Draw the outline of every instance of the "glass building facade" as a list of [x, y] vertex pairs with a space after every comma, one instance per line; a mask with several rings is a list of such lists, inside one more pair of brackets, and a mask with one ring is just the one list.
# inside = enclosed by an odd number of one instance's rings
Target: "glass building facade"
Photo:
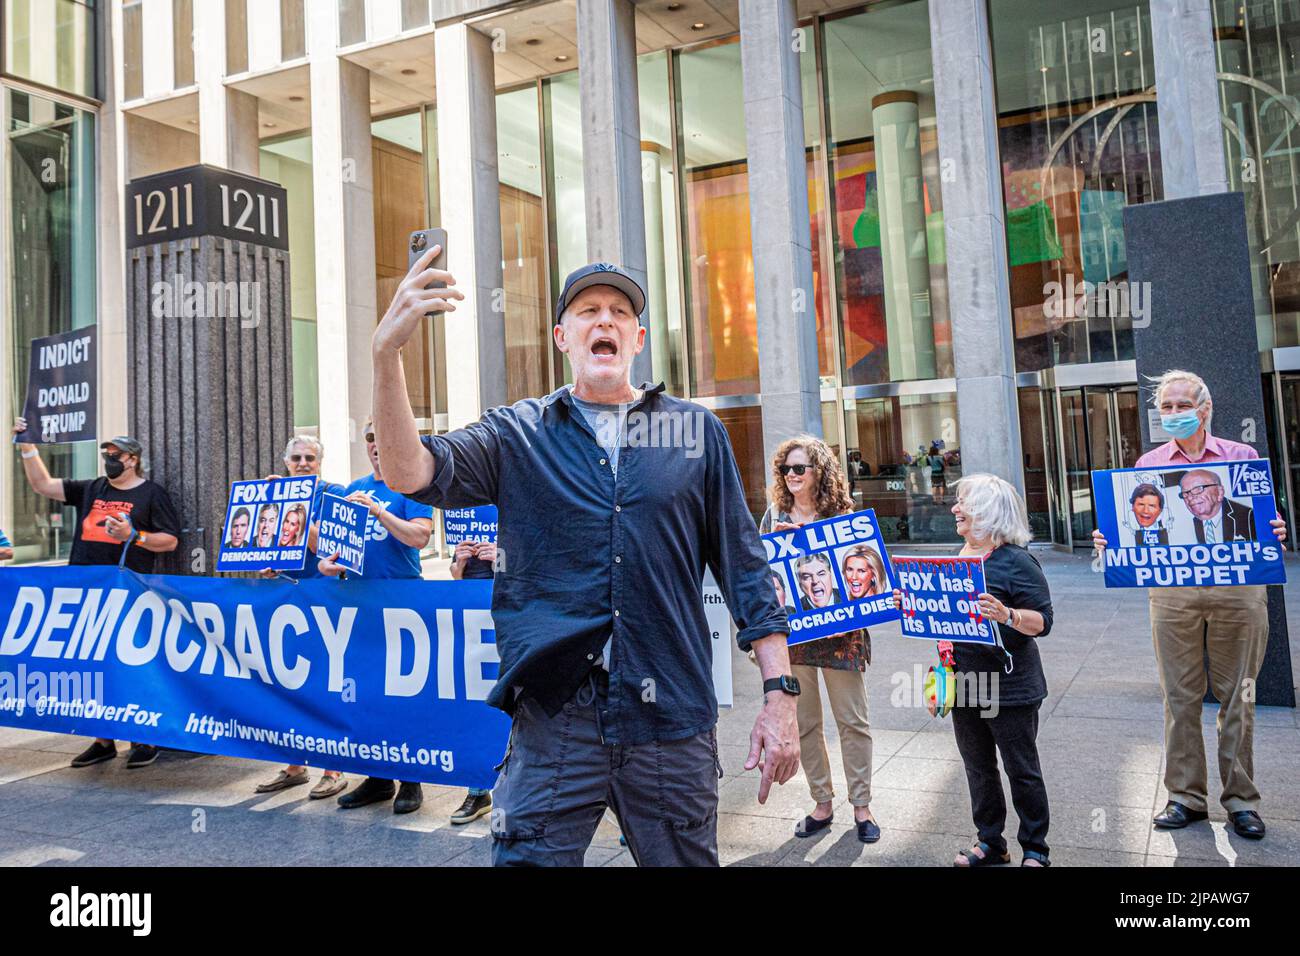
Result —
[[[97, 3], [66, 0], [6, 0], [3, 4], [3, 76], [0, 81], [0, 196], [4, 199], [0, 212], [0, 268], [4, 269], [0, 300], [6, 379], [12, 383], [27, 382], [31, 339], [93, 325], [97, 318], [97, 115], [88, 99], [98, 94], [96, 49], [98, 16]], [[4, 508], [12, 518], [5, 530], [20, 560], [46, 560], [67, 556], [73, 511], [32, 493], [19, 470], [16, 456], [3, 484]], [[75, 478], [95, 475], [98, 461], [96, 449], [83, 443], [45, 446], [50, 472]]]
[[[953, 323], [963, 304], [950, 286], [943, 188], [962, 172], [943, 169], [929, 0], [823, 3], [796, 30], [813, 284], [793, 311], [815, 328], [822, 434], [841, 459], [858, 506], [875, 508], [887, 541], [919, 545], [956, 543], [952, 489], [964, 470]], [[1083, 543], [1094, 524], [1089, 472], [1134, 464], [1146, 398], [1135, 380], [1132, 321], [1124, 309], [1070, 308], [1080, 290], [1128, 280], [1122, 217], [1126, 207], [1164, 199], [1151, 10], [1146, 0], [986, 0], [1007, 272], [1004, 285], [1018, 389], [1015, 421], [965, 423], [967, 427], [1019, 429], [1026, 497], [1036, 538], [1066, 546]], [[638, 31], [637, 76], [652, 378], [715, 411], [729, 431], [751, 508], [764, 509], [767, 483], [752, 218], [767, 197], [752, 195], [738, 6], [721, 1], [706, 31]], [[6, 361], [11, 382], [23, 380], [29, 338], [95, 322], [97, 173], [94, 158], [105, 110], [98, 39], [109, 0], [0, 0], [3, 16], [3, 143]], [[473, 27], [489, 34], [499, 14], [517, 46], [496, 52], [495, 110], [507, 400], [543, 394], [571, 379], [552, 341], [552, 306], [565, 274], [588, 259], [587, 204], [575, 4], [487, 4]], [[1300, 4], [1292, 0], [1210, 0], [1224, 152], [1230, 185], [1245, 195], [1262, 368], [1287, 503], [1300, 472], [1300, 121], [1292, 47], [1300, 29]], [[442, 224], [433, 36], [446, 12], [427, 0], [339, 0], [339, 55], [369, 70], [375, 308], [381, 316], [406, 270], [408, 232]], [[318, 313], [319, 171], [313, 162], [311, 4], [282, 0], [275, 18], [247, 0], [224, 0], [226, 84], [258, 97], [259, 174], [287, 189], [292, 285], [295, 427], [313, 429], [331, 414], [319, 374]], [[117, 0], [123, 55], [120, 96], [130, 125], [143, 117], [186, 146], [167, 152], [162, 168], [199, 161], [193, 33], [206, 8], [191, 0]], [[439, 315], [403, 355], [410, 400], [422, 430], [448, 428], [447, 322]], [[55, 556], [59, 518], [18, 480], [5, 490], [11, 533], [26, 558]], [[163, 81], [145, 43], [165, 1], [171, 75]], [[70, 474], [95, 471], [94, 455], [57, 445], [52, 466]]]

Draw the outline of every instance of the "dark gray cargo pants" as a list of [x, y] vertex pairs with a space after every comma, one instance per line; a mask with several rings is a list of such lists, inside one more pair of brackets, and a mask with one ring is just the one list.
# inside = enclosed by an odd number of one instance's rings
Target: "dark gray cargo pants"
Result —
[[607, 806], [616, 814], [634, 860], [641, 866], [717, 866], [717, 805], [721, 769], [714, 730], [681, 740], [631, 745], [609, 745], [601, 742], [596, 715], [605, 693], [604, 681], [594, 675], [555, 717], [548, 717], [540, 706], [524, 698], [517, 706], [506, 756], [494, 788], [491, 820], [493, 866], [582, 866], [585, 854]]

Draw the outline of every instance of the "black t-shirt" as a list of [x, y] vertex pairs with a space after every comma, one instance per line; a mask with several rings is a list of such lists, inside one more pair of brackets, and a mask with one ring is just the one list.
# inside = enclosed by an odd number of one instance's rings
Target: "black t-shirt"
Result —
[[466, 563], [462, 576], [462, 580], [490, 580], [494, 578], [494, 563], [472, 556]]
[[[170, 497], [161, 485], [146, 479], [142, 484], [127, 490], [115, 489], [104, 476], [86, 481], [63, 479], [64, 501], [77, 509], [77, 525], [69, 559], [70, 565], [114, 565], [119, 562], [124, 544], [108, 536], [104, 523], [110, 515], [127, 514], [136, 530], [151, 533], [159, 532], [180, 536], [180, 521]], [[155, 563], [155, 553], [133, 544], [127, 552], [126, 567], [141, 573], [151, 573]]]
[[954, 642], [955, 669], [959, 674], [977, 672], [981, 675], [979, 692], [982, 698], [989, 693], [992, 678], [983, 676], [997, 673], [997, 701], [1000, 706], [1016, 706], [1041, 702], [1048, 694], [1037, 642], [1051, 631], [1053, 620], [1050, 592], [1039, 563], [1026, 548], [1005, 543], [989, 554], [984, 561], [986, 590], [1009, 608], [1038, 611], [1044, 618], [1044, 630], [1036, 637], [1029, 637], [1006, 625], [998, 625], [1004, 650], [994, 646]]

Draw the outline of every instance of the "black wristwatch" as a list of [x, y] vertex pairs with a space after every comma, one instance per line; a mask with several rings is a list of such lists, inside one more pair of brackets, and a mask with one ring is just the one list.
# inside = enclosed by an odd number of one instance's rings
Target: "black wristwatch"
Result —
[[792, 696], [798, 696], [800, 693], [800, 685], [798, 679], [792, 676], [784, 675], [783, 676], [771, 678], [763, 682], [763, 691], [765, 695], [769, 692], [778, 690]]

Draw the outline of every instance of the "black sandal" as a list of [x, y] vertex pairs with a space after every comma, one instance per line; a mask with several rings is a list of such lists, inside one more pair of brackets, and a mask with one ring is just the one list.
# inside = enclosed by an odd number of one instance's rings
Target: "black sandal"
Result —
[[1027, 865], [1027, 861], [1032, 860], [1036, 861], [1040, 864], [1040, 868], [1046, 868], [1052, 865], [1047, 855], [1037, 851], [1025, 850], [1023, 854], [1021, 866], [1023, 867]]
[[833, 814], [823, 820], [816, 819], [810, 815], [805, 817], [804, 821], [796, 826], [795, 833], [797, 837], [804, 838], [812, 836], [830, 826], [833, 820]]
[[[985, 866], [1004, 865], [1010, 863], [1010, 855], [1005, 849], [999, 857], [995, 857], [989, 844], [983, 841], [977, 841], [972, 848], [959, 851], [959, 855], [968, 859], [968, 865], [964, 867], [954, 862], [954, 868], [975, 868]], [[975, 847], [981, 850], [986, 854], [982, 857], [974, 852]]]

